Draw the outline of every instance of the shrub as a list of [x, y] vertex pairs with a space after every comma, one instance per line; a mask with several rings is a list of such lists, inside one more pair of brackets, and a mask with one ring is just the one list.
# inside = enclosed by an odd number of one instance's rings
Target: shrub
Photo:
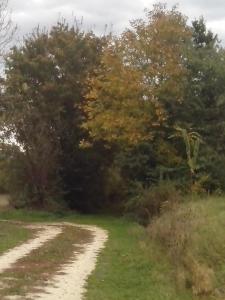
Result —
[[105, 203], [104, 211], [110, 210], [108, 211], [113, 212], [115, 212], [113, 213], [120, 212], [123, 208], [123, 204], [125, 200], [126, 200], [128, 187], [126, 182], [122, 175], [121, 176], [121, 171], [119, 167], [112, 166], [107, 170], [104, 182], [104, 188], [103, 186], [104, 191]]
[[134, 190], [134, 194], [131, 198], [126, 205], [127, 212], [132, 212], [133, 214], [139, 222], [145, 225], [149, 224], [150, 220], [155, 216], [158, 215], [165, 210], [170, 209], [180, 201], [181, 197], [180, 193], [176, 188], [174, 184], [170, 182], [163, 182], [159, 184], [149, 187], [144, 187], [141, 183], [137, 183]]
[[182, 260], [188, 248], [190, 242], [191, 244], [191, 236], [194, 225], [194, 214], [191, 209], [179, 208], [179, 205], [177, 204], [169, 211], [159, 218], [156, 218], [148, 227], [148, 232], [150, 237], [161, 244], [166, 249], [168, 249], [170, 256], [175, 264], [179, 264]]

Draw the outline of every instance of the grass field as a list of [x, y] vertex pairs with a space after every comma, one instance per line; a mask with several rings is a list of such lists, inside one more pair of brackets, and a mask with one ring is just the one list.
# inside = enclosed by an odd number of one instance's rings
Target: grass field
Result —
[[[224, 232], [225, 224], [225, 198], [209, 198], [211, 199], [184, 203], [180, 209], [178, 209], [176, 214], [167, 213], [152, 223], [153, 228], [147, 230], [140, 226], [124, 219], [118, 219], [110, 217], [92, 216], [83, 216], [71, 214], [64, 215], [60, 215], [44, 213], [28, 213], [21, 211], [1, 212], [0, 217], [17, 220], [36, 221], [69, 221], [73, 222], [99, 225], [109, 231], [109, 240], [98, 261], [97, 268], [90, 277], [88, 281], [86, 300], [188, 300], [201, 299], [208, 300], [215, 299], [213, 300], [225, 299], [224, 295], [225, 279], [225, 236]], [[183, 261], [180, 261], [180, 265], [174, 262], [170, 246], [165, 246], [168, 241], [173, 242], [173, 233], [167, 239], [162, 235], [166, 232], [165, 228], [173, 223], [176, 238], [177, 228], [183, 224], [188, 230], [186, 238], [188, 239], [187, 247], [181, 250], [185, 252], [175, 252], [175, 254], [194, 259], [200, 267], [193, 276], [200, 280], [206, 278], [201, 274], [207, 273], [209, 269], [213, 274], [213, 280], [210, 292], [204, 293], [201, 295], [194, 295], [192, 285], [187, 279], [184, 285], [180, 284], [176, 274], [179, 269], [178, 278], [183, 276], [181, 265]], [[194, 226], [181, 222], [182, 218], [191, 211], [193, 214]], [[157, 238], [151, 235], [156, 228], [161, 231]], [[204, 284], [209, 284], [205, 281]]]

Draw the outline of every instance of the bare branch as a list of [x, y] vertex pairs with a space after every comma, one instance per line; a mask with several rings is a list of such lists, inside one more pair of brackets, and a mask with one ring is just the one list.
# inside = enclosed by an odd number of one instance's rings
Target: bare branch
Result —
[[9, 1], [7, 0], [0, 0], [0, 59], [4, 56], [5, 52], [6, 51], [8, 46], [12, 40], [17, 28], [17, 27], [13, 25], [12, 19], [11, 16], [11, 12], [9, 8]]

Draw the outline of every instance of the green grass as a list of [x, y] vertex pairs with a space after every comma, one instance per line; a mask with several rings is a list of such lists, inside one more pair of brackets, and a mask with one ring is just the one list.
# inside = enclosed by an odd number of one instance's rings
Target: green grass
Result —
[[117, 222], [119, 223], [107, 226], [110, 232], [110, 239], [106, 248], [99, 260], [99, 263], [94, 274], [89, 278], [88, 287], [87, 300], [118, 300], [116, 299], [125, 300], [181, 300], [190, 299], [189, 296], [178, 292], [174, 286], [170, 266], [167, 259], [162, 257], [158, 247], [149, 247], [144, 229], [135, 224], [123, 222]]
[[31, 238], [32, 234], [32, 231], [28, 229], [21, 227], [23, 226], [18, 226], [18, 224], [10, 224], [6, 222], [0, 222], [0, 255], [4, 252]]
[[160, 248], [153, 244], [150, 248], [145, 229], [138, 225], [124, 219], [118, 219], [110, 217], [94, 216], [83, 216], [71, 214], [65, 215], [57, 215], [53, 214], [19, 211], [8, 211], [0, 214], [0, 218], [7, 218], [13, 220], [25, 220], [28, 222], [36, 221], [41, 222], [60, 221], [69, 221], [78, 223], [95, 224], [107, 229], [109, 233], [109, 239], [106, 246], [98, 261], [97, 268], [90, 277], [88, 281], [86, 300], [181, 300], [188, 300], [192, 299], [190, 293], [178, 292], [174, 283], [171, 266], [167, 258], [162, 256]]

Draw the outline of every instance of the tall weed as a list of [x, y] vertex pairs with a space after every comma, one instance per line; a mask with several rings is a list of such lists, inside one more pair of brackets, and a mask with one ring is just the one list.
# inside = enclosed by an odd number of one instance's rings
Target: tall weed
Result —
[[150, 238], [159, 244], [167, 253], [174, 267], [175, 272], [174, 273], [178, 287], [187, 288], [191, 288], [194, 295], [208, 295], [213, 291], [214, 285], [214, 271], [206, 264], [199, 260], [199, 259], [195, 254], [192, 249], [194, 242], [195, 231], [197, 231], [200, 226], [204, 225], [204, 218], [199, 217], [199, 212], [192, 207], [184, 204], [180, 205], [178, 204], [173, 206], [173, 208], [151, 222], [147, 229]]

